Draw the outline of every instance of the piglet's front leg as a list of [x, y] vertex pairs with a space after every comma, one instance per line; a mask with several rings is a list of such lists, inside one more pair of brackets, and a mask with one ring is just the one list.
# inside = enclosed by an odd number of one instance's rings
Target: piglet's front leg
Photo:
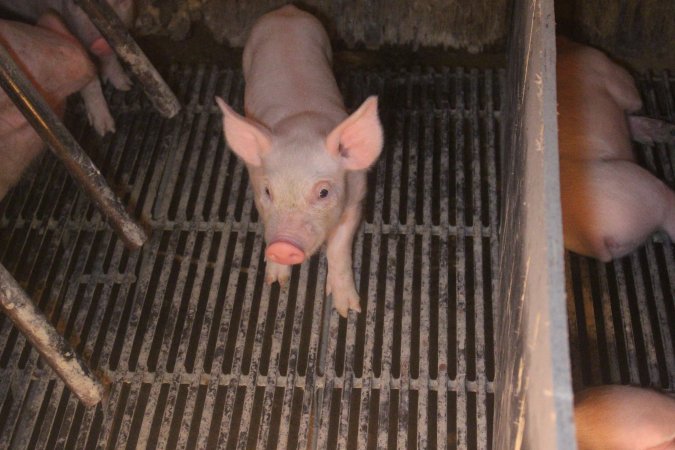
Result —
[[342, 317], [347, 317], [349, 309], [361, 312], [359, 295], [355, 288], [352, 261], [352, 249], [353, 237], [359, 224], [361, 215], [360, 204], [346, 208], [341, 221], [327, 241], [327, 253], [328, 269], [326, 291], [326, 295], [332, 295], [333, 305]]
[[265, 280], [267, 284], [272, 284], [278, 281], [281, 287], [284, 287], [290, 278], [291, 273], [291, 269], [289, 265], [284, 265], [268, 260], [266, 261], [265, 276]]

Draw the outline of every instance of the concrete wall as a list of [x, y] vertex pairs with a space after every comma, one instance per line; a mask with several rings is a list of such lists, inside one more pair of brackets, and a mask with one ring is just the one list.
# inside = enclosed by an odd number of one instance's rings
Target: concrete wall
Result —
[[[484, 50], [502, 49], [505, 43], [508, 4], [512, 0], [306, 0], [295, 4], [317, 15], [328, 29], [334, 41], [348, 48], [363, 46], [371, 49], [386, 46], [437, 47], [449, 49], [461, 49], [476, 52]], [[138, 0], [139, 8], [137, 31], [141, 34], [163, 34], [178, 40], [186, 37], [193, 22], [203, 21], [211, 31], [216, 41], [238, 47], [243, 45], [247, 30], [257, 17], [288, 2], [280, 0], [235, 1], [227, 0]]]
[[562, 32], [575, 39], [601, 49], [618, 59], [629, 63], [637, 68], [675, 68], [675, 0], [599, 0], [595, 1], [581, 0], [555, 0], [557, 26]]
[[[363, 47], [374, 49], [385, 47], [431, 47], [449, 50], [490, 51], [504, 51], [512, 20], [510, 11], [513, 0], [303, 0], [296, 4], [320, 17], [329, 30], [334, 43], [339, 47], [352, 49]], [[675, 67], [675, 28], [672, 24], [675, 16], [675, 0], [555, 0], [557, 26], [566, 34], [582, 42], [601, 48], [616, 58], [630, 62], [635, 61], [637, 66], [656, 68]], [[241, 48], [249, 27], [260, 15], [287, 2], [283, 0], [138, 0], [137, 34], [167, 36], [174, 40], [181, 41], [188, 37], [195, 23], [203, 23], [218, 43]]]

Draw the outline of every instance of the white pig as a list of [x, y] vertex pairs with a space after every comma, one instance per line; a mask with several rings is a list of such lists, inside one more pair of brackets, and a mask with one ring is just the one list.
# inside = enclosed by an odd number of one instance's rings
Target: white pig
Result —
[[223, 128], [228, 145], [245, 163], [249, 172], [257, 208], [264, 223], [266, 247], [266, 282], [284, 284], [290, 276], [290, 266], [302, 262], [327, 242], [328, 271], [326, 293], [332, 295], [333, 303], [339, 314], [346, 317], [349, 309], [360, 311], [359, 298], [354, 285], [352, 262], [352, 240], [360, 221], [361, 203], [366, 191], [366, 169], [374, 163], [383, 148], [383, 134], [378, 115], [377, 97], [370, 97], [349, 117], [331, 69], [332, 54], [328, 36], [319, 21], [309, 14], [289, 5], [262, 16], [253, 27], [243, 52], [243, 70], [246, 82], [245, 97], [245, 117], [240, 116], [220, 98], [215, 98], [223, 114]]
[[[67, 27], [90, 52], [97, 56], [100, 62], [100, 69], [103, 79], [111, 82], [116, 89], [127, 90], [131, 87], [131, 80], [124, 71], [111, 47], [101, 35], [99, 31], [80, 7], [76, 5], [74, 0], [0, 0], [0, 10], [6, 10], [17, 15], [23, 19], [34, 22], [50, 10], [59, 14], [65, 22]], [[100, 80], [96, 78], [80, 91], [84, 102], [89, 122], [100, 135], [115, 131], [115, 124], [103, 94]], [[107, 0], [127, 27], [131, 26], [134, 14], [134, 0]]]
[[[55, 14], [49, 13], [38, 20], [38, 27], [22, 23], [0, 20], [0, 42], [14, 56], [19, 67], [26, 72], [35, 83], [38, 89], [58, 114], [62, 114], [66, 97], [89, 83], [95, 76], [95, 69], [88, 57], [85, 49], [72, 37], [67, 37], [68, 31]], [[21, 175], [35, 157], [41, 153], [45, 144], [2, 90], [0, 90], [0, 200], [4, 197], [7, 191], [20, 180]]]
[[648, 389], [627, 386], [609, 385], [587, 389], [576, 395], [574, 409], [577, 441], [579, 450], [675, 450], [675, 398]]
[[632, 77], [600, 51], [559, 38], [558, 43], [557, 74], [561, 196], [565, 247], [577, 253], [606, 261], [626, 255], [638, 247], [655, 231], [664, 230], [675, 243], [675, 193], [661, 181], [637, 164], [632, 149], [631, 138], [644, 142], [660, 141], [674, 143], [673, 126], [657, 120], [626, 114], [641, 110], [642, 102]]

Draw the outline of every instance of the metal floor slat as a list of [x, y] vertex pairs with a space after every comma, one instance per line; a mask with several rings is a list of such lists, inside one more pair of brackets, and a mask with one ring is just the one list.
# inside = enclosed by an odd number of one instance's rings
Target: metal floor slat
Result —
[[294, 269], [288, 288], [264, 285], [264, 244], [245, 169], [225, 147], [214, 94], [241, 108], [244, 84], [240, 72], [202, 65], [172, 67], [167, 78], [186, 108], [170, 122], [158, 116], [137, 90], [126, 93], [108, 92], [119, 133], [100, 139], [93, 135], [78, 107], [66, 120], [123, 200], [153, 231], [148, 243], [138, 252], [128, 252], [50, 154], [41, 158], [36, 169], [0, 205], [0, 259], [82, 355], [110, 384], [109, 399], [95, 408], [83, 408], [6, 319], [0, 318], [0, 447], [5, 448], [388, 448], [489, 448], [492, 418], [494, 288], [497, 256], [497, 153], [503, 73], [501, 69], [425, 68], [348, 71], [338, 77], [348, 107], [356, 107], [368, 94], [380, 94], [387, 149], [369, 175], [363, 223], [355, 239], [354, 266], [363, 312], [342, 320], [324, 299], [326, 260], [321, 255]]

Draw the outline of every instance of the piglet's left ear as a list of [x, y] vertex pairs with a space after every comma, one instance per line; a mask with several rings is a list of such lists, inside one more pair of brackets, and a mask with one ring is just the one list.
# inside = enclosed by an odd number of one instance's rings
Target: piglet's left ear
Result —
[[381, 152], [383, 144], [383, 131], [378, 115], [378, 101], [376, 96], [371, 96], [353, 113], [335, 128], [326, 139], [326, 146], [329, 152], [341, 155], [346, 170], [364, 170], [374, 163]]

